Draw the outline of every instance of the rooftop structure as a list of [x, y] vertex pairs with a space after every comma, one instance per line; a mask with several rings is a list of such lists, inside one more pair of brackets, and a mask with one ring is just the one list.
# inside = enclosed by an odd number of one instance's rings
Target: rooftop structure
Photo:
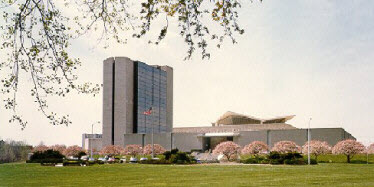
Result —
[[290, 115], [277, 117], [266, 119], [257, 118], [252, 116], [240, 114], [233, 112], [229, 111], [225, 113], [213, 124], [213, 126], [228, 125], [233, 125], [252, 124], [266, 124], [283, 123], [287, 122], [287, 121], [292, 119], [295, 115]]

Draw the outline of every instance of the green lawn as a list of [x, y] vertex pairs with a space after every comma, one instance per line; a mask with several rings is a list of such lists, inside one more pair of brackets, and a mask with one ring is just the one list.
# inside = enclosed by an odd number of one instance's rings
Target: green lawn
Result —
[[88, 167], [59, 167], [41, 166], [38, 164], [27, 164], [20, 163], [16, 164], [0, 164], [0, 186], [108, 186], [319, 186], [374, 186], [374, 164], [341, 164], [337, 163], [329, 164], [322, 164], [311, 166], [291, 166], [279, 165], [275, 166], [267, 165], [189, 165], [185, 166], [177, 165], [152, 165], [130, 164], [97, 165]]

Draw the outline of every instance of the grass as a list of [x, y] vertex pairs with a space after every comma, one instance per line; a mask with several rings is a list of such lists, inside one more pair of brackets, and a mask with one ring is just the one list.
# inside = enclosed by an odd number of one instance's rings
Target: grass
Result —
[[128, 164], [98, 165], [87, 167], [57, 167], [41, 166], [38, 164], [31, 164], [18, 163], [14, 164], [0, 164], [0, 186], [374, 186], [374, 164], [342, 164], [338, 163], [330, 164], [321, 164], [312, 166], [258, 165], [154, 165]]

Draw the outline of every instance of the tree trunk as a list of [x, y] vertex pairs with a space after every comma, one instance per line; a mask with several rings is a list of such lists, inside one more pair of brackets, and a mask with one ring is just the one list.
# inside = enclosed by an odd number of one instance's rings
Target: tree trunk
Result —
[[351, 155], [347, 155], [347, 163], [350, 163], [350, 158], [351, 160], [350, 156]]

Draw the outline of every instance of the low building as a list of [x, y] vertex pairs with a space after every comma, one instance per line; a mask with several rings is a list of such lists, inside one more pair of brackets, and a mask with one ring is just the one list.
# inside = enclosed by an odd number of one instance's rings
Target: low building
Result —
[[91, 151], [91, 147], [94, 152], [100, 151], [102, 148], [102, 134], [82, 134], [82, 148], [85, 150]]
[[[201, 127], [187, 127], [173, 128], [173, 68], [168, 66], [158, 65], [150, 65], [143, 62], [132, 60], [126, 57], [114, 57], [106, 59], [103, 63], [103, 135], [96, 135], [84, 134], [82, 138], [83, 148], [88, 149], [92, 147], [98, 150], [107, 145], [118, 145], [125, 146], [131, 144], [139, 144], [143, 146], [152, 142], [152, 136], [154, 143], [159, 144], [169, 150], [175, 148], [185, 151], [198, 150], [203, 151], [212, 150], [219, 142], [230, 140], [242, 146], [244, 146], [254, 141], [262, 141], [266, 143], [271, 147], [278, 141], [287, 140], [293, 141], [302, 146], [307, 140], [307, 129], [299, 129], [287, 123], [296, 116], [290, 115], [264, 119], [232, 112], [227, 112], [220, 117], [211, 126]], [[321, 140], [326, 141], [331, 145], [335, 145], [338, 141], [355, 138], [342, 128], [313, 128], [311, 131], [311, 138], [315, 140]]]

